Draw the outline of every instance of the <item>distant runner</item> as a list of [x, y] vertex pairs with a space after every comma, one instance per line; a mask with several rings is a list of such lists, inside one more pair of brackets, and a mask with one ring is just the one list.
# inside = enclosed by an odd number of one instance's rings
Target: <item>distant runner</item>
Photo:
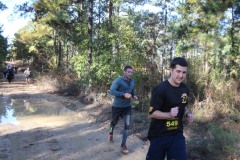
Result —
[[4, 72], [4, 78], [6, 78], [6, 82], [7, 80], [10, 84], [12, 80], [13, 82], [14, 78], [14, 70], [11, 64], [9, 64], [8, 66], [7, 64], [6, 70]]
[[133, 72], [133, 68], [130, 66], [125, 66], [123, 76], [116, 78], [110, 88], [110, 93], [115, 96], [115, 98], [113, 102], [112, 111], [112, 116], [109, 133], [109, 141], [113, 143], [113, 131], [116, 124], [117, 124], [120, 117], [123, 117], [124, 123], [123, 135], [122, 138], [121, 149], [123, 153], [128, 153], [129, 151], [126, 146], [126, 142], [128, 135], [128, 131], [130, 126], [131, 112], [131, 107], [130, 102], [131, 104], [131, 98], [138, 99], [134, 92], [134, 87], [135, 83], [133, 79], [132, 78]]
[[26, 78], [26, 83], [29, 84], [30, 82], [31, 71], [29, 70], [29, 66], [24, 72], [25, 80]]

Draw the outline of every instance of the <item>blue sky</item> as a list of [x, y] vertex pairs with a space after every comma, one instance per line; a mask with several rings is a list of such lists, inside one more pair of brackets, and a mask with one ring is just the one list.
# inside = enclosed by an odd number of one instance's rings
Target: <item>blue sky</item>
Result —
[[[30, 19], [29, 17], [27, 18], [20, 17], [20, 15], [15, 13], [14, 12], [14, 6], [17, 5], [22, 4], [27, 1], [32, 1], [30, 0], [0, 0], [0, 1], [8, 7], [9, 8], [3, 11], [0, 11], [0, 26], [4, 26], [2, 28], [3, 32], [3, 36], [8, 38], [10, 44], [14, 36], [14, 34], [18, 32], [18, 30], [25, 26]], [[160, 8], [152, 6], [147, 4], [147, 5], [137, 7], [137, 10], [143, 9], [145, 10], [149, 10], [155, 12], [162, 10]]]
[[21, 28], [26, 25], [30, 18], [24, 18], [20, 17], [20, 15], [15, 14], [13, 10], [14, 10], [14, 6], [17, 5], [22, 4], [28, 0], [2, 0], [0, 1], [8, 7], [9, 8], [3, 11], [0, 11], [0, 25], [4, 27], [2, 27], [3, 32], [3, 36], [9, 38], [9, 41], [11, 41], [14, 36], [15, 33]]

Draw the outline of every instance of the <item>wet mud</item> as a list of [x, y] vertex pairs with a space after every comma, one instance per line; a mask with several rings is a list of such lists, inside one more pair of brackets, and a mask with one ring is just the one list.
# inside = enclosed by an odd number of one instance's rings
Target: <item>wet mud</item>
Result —
[[140, 140], [136, 135], [131, 135], [128, 140], [128, 146], [130, 153], [126, 155], [122, 154], [120, 150], [121, 136], [121, 127], [117, 128], [114, 137], [114, 143], [109, 143], [108, 139], [109, 115], [111, 108], [109, 104], [89, 104], [85, 105], [80, 102], [80, 98], [64, 97], [48, 93], [50, 91], [34, 84], [26, 85], [22, 74], [18, 74], [13, 82], [9, 84], [3, 80], [0, 83], [0, 159], [7, 160], [56, 160], [54, 159], [63, 160], [100, 160], [117, 159], [126, 160], [130, 159], [139, 160], [144, 160], [149, 144]]

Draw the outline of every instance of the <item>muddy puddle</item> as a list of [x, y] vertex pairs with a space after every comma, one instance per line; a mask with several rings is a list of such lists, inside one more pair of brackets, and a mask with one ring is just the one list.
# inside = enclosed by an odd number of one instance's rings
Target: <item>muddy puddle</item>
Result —
[[10, 97], [1, 96], [3, 97], [0, 97], [0, 125], [5, 124], [18, 125], [22, 123], [42, 123], [46, 124], [46, 123], [50, 124], [55, 123], [67, 123], [77, 121], [79, 115], [71, 110], [70, 110], [65, 106], [59, 102], [57, 101], [49, 101], [45, 99], [31, 99], [19, 98], [15, 99]]

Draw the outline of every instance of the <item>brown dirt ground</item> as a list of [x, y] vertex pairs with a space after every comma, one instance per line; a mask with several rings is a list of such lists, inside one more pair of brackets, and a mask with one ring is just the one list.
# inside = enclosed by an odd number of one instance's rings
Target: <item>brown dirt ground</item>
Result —
[[[137, 134], [131, 134], [128, 139], [128, 146], [130, 153], [126, 155], [121, 153], [120, 149], [121, 137], [121, 120], [119, 123], [114, 136], [114, 143], [109, 143], [108, 140], [109, 114], [111, 109], [109, 104], [90, 104], [86, 105], [82, 104], [78, 98], [60, 96], [55, 94], [50, 94], [48, 90], [35, 85], [35, 84], [26, 85], [22, 73], [18, 73], [13, 83], [8, 83], [3, 80], [0, 83], [0, 98], [10, 99], [12, 102], [11, 104], [16, 110], [20, 109], [18, 99], [34, 104], [38, 104], [40, 102], [46, 102], [46, 110], [38, 114], [20, 114], [16, 116], [18, 124], [0, 123], [0, 159], [7, 160], [82, 160], [108, 160], [112, 159], [127, 160], [131, 159], [136, 160], [144, 160], [146, 155], [149, 144], [147, 141], [142, 141], [139, 139]], [[34, 113], [35, 111], [27, 106], [24, 111], [18, 113]], [[52, 111], [58, 106], [57, 114]], [[1, 103], [0, 107], [4, 107]]]

